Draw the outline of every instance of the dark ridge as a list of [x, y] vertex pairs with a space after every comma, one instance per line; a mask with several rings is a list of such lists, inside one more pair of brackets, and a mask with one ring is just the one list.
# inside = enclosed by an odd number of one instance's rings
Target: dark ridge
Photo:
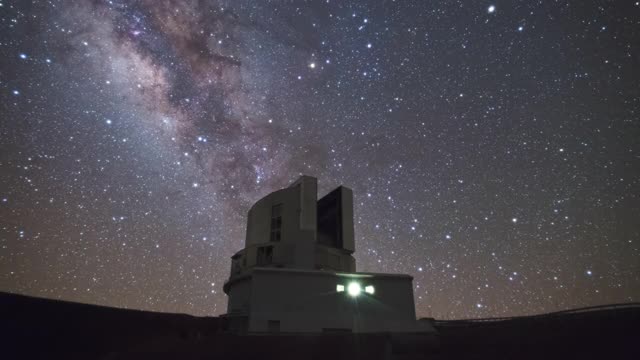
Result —
[[0, 335], [3, 359], [47, 358], [84, 359], [137, 359], [141, 358], [180, 359], [376, 359], [536, 359], [544, 358], [593, 359], [640, 359], [640, 304], [630, 304], [582, 309], [525, 317], [442, 321], [431, 319], [419, 320], [432, 322], [438, 331], [437, 337], [420, 334], [294, 334], [241, 336], [224, 333], [224, 318], [158, 313], [114, 308], [38, 298], [0, 292]]

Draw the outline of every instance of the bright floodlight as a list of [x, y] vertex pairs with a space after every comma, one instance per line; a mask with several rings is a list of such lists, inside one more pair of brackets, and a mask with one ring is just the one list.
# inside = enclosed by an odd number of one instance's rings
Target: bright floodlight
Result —
[[369, 294], [374, 294], [374, 290], [375, 291], [373, 286], [371, 285], [365, 287], [365, 292]]
[[359, 295], [362, 289], [361, 288], [359, 284], [355, 282], [351, 282], [348, 286], [347, 290], [350, 296], [355, 297]]
[[336, 290], [338, 292], [344, 292], [345, 290], [345, 289], [344, 285], [337, 285]]

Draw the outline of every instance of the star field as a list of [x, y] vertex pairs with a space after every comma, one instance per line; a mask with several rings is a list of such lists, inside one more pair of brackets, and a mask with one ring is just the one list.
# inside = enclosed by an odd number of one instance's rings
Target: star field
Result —
[[640, 85], [640, 3], [633, 1], [477, 1], [150, 1], [0, 1], [0, 291], [137, 309], [205, 315], [224, 314], [227, 300], [221, 286], [230, 273], [230, 256], [244, 246], [245, 214], [254, 201], [306, 174], [319, 178], [320, 196], [341, 184], [354, 189], [357, 270], [412, 274], [418, 316], [453, 318], [523, 315], [601, 304], [640, 301]]

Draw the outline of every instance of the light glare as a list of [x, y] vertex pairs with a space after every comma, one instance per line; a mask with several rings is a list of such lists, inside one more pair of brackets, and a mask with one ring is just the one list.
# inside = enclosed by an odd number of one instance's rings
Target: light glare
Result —
[[359, 284], [355, 282], [353, 282], [349, 284], [347, 290], [350, 296], [355, 297], [359, 295], [361, 291], [361, 288]]

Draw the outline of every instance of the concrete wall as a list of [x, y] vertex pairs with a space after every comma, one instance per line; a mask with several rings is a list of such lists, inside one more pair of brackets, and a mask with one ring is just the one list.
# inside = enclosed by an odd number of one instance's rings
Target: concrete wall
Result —
[[[394, 275], [378, 274], [374, 275], [352, 274], [339, 275], [334, 273], [318, 271], [294, 271], [277, 269], [255, 268], [251, 282], [251, 305], [249, 323], [249, 331], [258, 332], [268, 332], [268, 321], [273, 320], [280, 321], [280, 332], [320, 332], [324, 329], [343, 329], [355, 332], [404, 332], [419, 331], [415, 315], [413, 295], [412, 278], [407, 275]], [[358, 281], [362, 286], [373, 285], [376, 293], [372, 295], [363, 292], [357, 297], [351, 297], [346, 292], [336, 292], [336, 285], [341, 284], [347, 286], [350, 281]]]
[[[283, 260], [283, 262], [297, 268], [313, 268], [314, 262], [314, 250], [316, 239], [316, 213], [317, 191], [317, 180], [311, 177], [303, 176], [290, 187], [271, 193], [257, 202], [250, 210], [248, 216], [246, 240], [246, 248], [253, 245], [266, 244], [270, 242], [271, 218], [271, 212], [274, 205], [282, 204], [282, 226], [281, 230], [282, 236], [280, 243], [294, 244], [292, 258]], [[254, 255], [247, 253], [247, 257]]]
[[351, 272], [355, 272], [356, 270], [355, 260], [346, 250], [319, 245], [316, 245], [315, 260], [316, 269], [324, 269], [336, 271]]
[[230, 287], [228, 295], [227, 314], [242, 313], [248, 314], [250, 309], [250, 304], [249, 302], [251, 298], [252, 283], [250, 278], [246, 278], [246, 279], [235, 282], [233, 287]]

